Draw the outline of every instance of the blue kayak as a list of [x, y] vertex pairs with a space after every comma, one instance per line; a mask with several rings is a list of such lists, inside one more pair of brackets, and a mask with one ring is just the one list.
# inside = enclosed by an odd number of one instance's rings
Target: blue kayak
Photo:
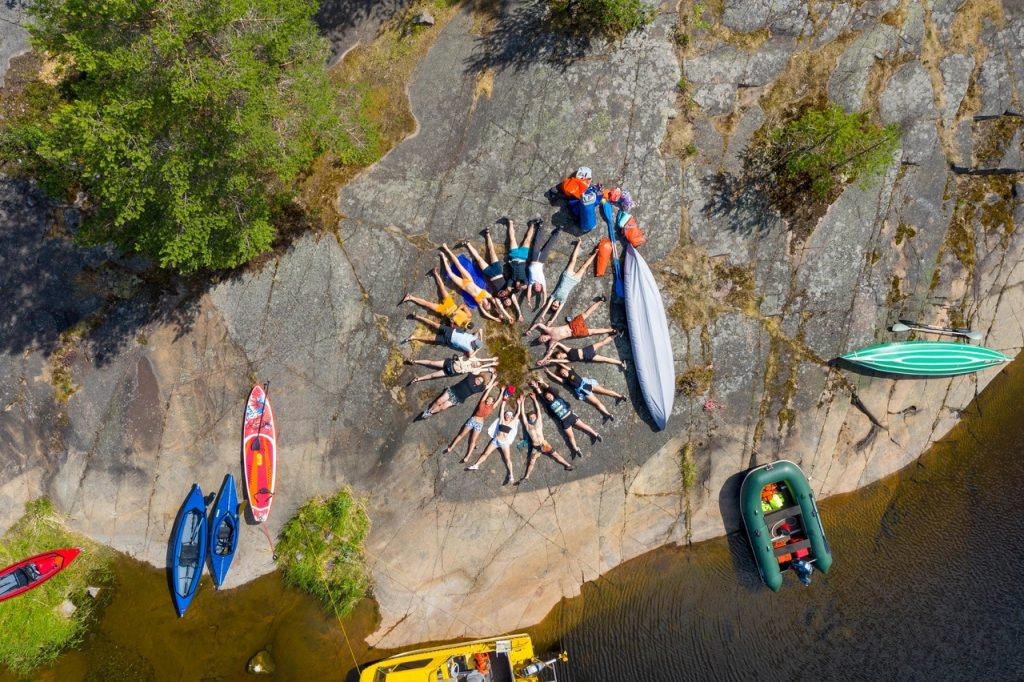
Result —
[[205, 559], [207, 530], [205, 501], [199, 484], [194, 484], [177, 517], [172, 535], [171, 572], [172, 592], [179, 617], [183, 616], [191, 602], [199, 584]]
[[211, 572], [215, 586], [219, 589], [225, 578], [238, 546], [239, 530], [238, 500], [233, 475], [227, 474], [222, 484], [212, 511], [209, 528], [208, 552], [211, 566]]

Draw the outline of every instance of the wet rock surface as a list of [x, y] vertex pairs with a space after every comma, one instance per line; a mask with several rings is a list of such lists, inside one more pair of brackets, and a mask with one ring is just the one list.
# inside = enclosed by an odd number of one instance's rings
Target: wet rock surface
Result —
[[[25, 182], [0, 181], [0, 278], [13, 304], [0, 319], [4, 456], [0, 484], [0, 528], [14, 522], [25, 500], [45, 493], [70, 515], [72, 526], [133, 555], [162, 566], [175, 514], [193, 481], [212, 493], [227, 471], [238, 473], [242, 407], [252, 382], [268, 380], [279, 427], [280, 477], [268, 528], [274, 534], [304, 500], [348, 485], [367, 498], [373, 525], [367, 554], [383, 623], [373, 642], [381, 646], [506, 631], [537, 621], [556, 603], [616, 564], [658, 546], [710, 537], [738, 528], [725, 483], [750, 465], [785, 457], [800, 463], [820, 497], [861, 486], [905, 465], [948, 430], [995, 371], [953, 379], [899, 380], [846, 372], [827, 361], [857, 347], [895, 338], [884, 327], [899, 318], [968, 325], [985, 333], [984, 344], [1012, 355], [1019, 349], [1024, 215], [1018, 175], [996, 177], [955, 174], [950, 165], [1010, 154], [1020, 131], [973, 121], [982, 111], [1020, 107], [1020, 92], [1003, 86], [1017, 80], [1021, 18], [1007, 7], [978, 35], [987, 51], [958, 40], [957, 2], [934, 2], [928, 13], [909, 0], [902, 29], [880, 21], [901, 3], [872, 2], [823, 10], [797, 41], [802, 3], [749, 3], [727, 2], [722, 20], [733, 30], [768, 30], [768, 39], [754, 44], [698, 35], [680, 59], [674, 38], [678, 16], [663, 10], [654, 25], [614, 46], [593, 44], [579, 57], [558, 37], [544, 32], [533, 3], [504, 5], [491, 33], [479, 33], [469, 7], [446, 27], [408, 86], [419, 131], [340, 192], [338, 234], [306, 235], [262, 265], [193, 291], [132, 288], [132, 263], [109, 264], [110, 253], [82, 250], [52, 236], [54, 208]], [[632, 191], [648, 242], [641, 250], [664, 287], [678, 374], [691, 377], [665, 432], [652, 431], [633, 374], [608, 366], [586, 366], [587, 374], [630, 397], [572, 473], [544, 459], [526, 485], [503, 488], [504, 468], [495, 456], [473, 475], [441, 450], [472, 410], [461, 405], [421, 423], [412, 420], [447, 385], [442, 381], [404, 386], [414, 373], [394, 366], [397, 357], [444, 358], [445, 350], [401, 343], [415, 327], [395, 305], [406, 290], [429, 297], [437, 245], [468, 239], [506, 214], [519, 224], [536, 215], [573, 230], [564, 206], [546, 201], [544, 191], [580, 164]], [[821, 82], [805, 83], [853, 110], [869, 107], [902, 126], [903, 147], [883, 178], [846, 188], [802, 241], [744, 179], [743, 155], [762, 127], [779, 121], [772, 89], [803, 77], [791, 69], [811, 51], [832, 49], [834, 62]], [[274, 569], [271, 550], [259, 529], [246, 524], [228, 587]], [[612, 282], [587, 276], [569, 301], [577, 312]], [[568, 258], [572, 237], [566, 233], [546, 266], [552, 282]], [[595, 312], [595, 324], [623, 324], [620, 304]], [[677, 86], [683, 74], [694, 83], [695, 108], [683, 105]], [[628, 340], [620, 339], [608, 353], [631, 360]], [[544, 432], [558, 449], [568, 451], [549, 419]], [[573, 403], [581, 418], [600, 424], [592, 407]], [[853, 391], [883, 427], [851, 404]], [[683, 469], [693, 466], [697, 484], [684, 487]], [[681, 300], [700, 308], [687, 318], [679, 314]], [[916, 54], [925, 48], [943, 52], [934, 62]], [[516, 474], [522, 473], [524, 452], [514, 448]], [[604, 230], [583, 237], [587, 253]], [[64, 402], [54, 395], [62, 384], [73, 390]], [[695, 148], [668, 144], [678, 134]]]

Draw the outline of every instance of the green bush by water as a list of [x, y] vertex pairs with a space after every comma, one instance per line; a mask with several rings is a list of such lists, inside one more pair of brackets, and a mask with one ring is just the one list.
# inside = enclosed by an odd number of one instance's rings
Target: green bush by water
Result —
[[[48, 500], [40, 498], [27, 504], [25, 515], [0, 539], [0, 567], [16, 563], [30, 556], [51, 550], [78, 546], [83, 551], [70, 566], [42, 585], [0, 604], [0, 663], [19, 675], [26, 675], [36, 667], [52, 662], [63, 649], [74, 646], [82, 640], [96, 607], [96, 601], [86, 592], [89, 585], [110, 585], [110, 551], [66, 529], [61, 517]], [[66, 600], [70, 600], [77, 608], [70, 619], [58, 612], [58, 607]]]
[[364, 561], [364, 544], [370, 525], [363, 502], [353, 498], [349, 490], [345, 489], [328, 498], [318, 497], [308, 501], [284, 527], [277, 548], [278, 559], [285, 582], [312, 594], [332, 609], [338, 618], [348, 614], [366, 594], [369, 584]]

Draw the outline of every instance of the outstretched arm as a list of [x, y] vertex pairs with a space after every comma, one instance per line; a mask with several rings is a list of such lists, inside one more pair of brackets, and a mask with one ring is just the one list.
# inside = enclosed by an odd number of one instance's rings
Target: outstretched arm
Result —
[[552, 372], [549, 368], [545, 367], [544, 372], [550, 377], [557, 383], [561, 383], [561, 378], [556, 374]]
[[512, 294], [509, 298], [516, 312], [516, 316], [519, 321], [523, 321], [524, 317], [516, 294]]
[[[501, 324], [501, 320], [493, 314], [487, 311], [487, 305], [481, 300], [478, 305], [477, 303], [476, 309], [480, 311], [480, 314], [494, 322]], [[487, 299], [492, 301], [496, 299], [494, 299]]]

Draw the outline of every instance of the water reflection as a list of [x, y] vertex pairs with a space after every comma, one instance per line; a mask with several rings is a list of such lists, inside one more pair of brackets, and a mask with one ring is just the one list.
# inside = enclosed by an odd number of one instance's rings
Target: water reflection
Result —
[[[740, 531], [687, 549], [662, 549], [639, 558], [584, 586], [581, 597], [562, 602], [532, 631], [539, 648], [564, 646], [573, 658], [563, 677], [574, 682], [714, 680], [893, 679], [1024, 679], [1024, 536], [1021, 532], [1024, 425], [1017, 406], [1024, 393], [1024, 363], [1017, 362], [1002, 373], [968, 411], [965, 421], [914, 466], [856, 493], [828, 499], [820, 505], [836, 561], [827, 577], [814, 573], [814, 586], [804, 590], [791, 575], [778, 595], [762, 587], [744, 535]], [[176, 619], [161, 572], [124, 558], [118, 568], [119, 589], [104, 609], [101, 622], [80, 650], [68, 653], [35, 680], [238, 679], [251, 655], [268, 646], [278, 666], [278, 678], [355, 679], [354, 661], [376, 660], [391, 652], [369, 650], [363, 642], [376, 620], [372, 603], [366, 602], [342, 626], [309, 597], [283, 587], [275, 574], [239, 589], [216, 592], [206, 577], [187, 618]], [[726, 489], [719, 500], [727, 519], [739, 517], [727, 507], [738, 499]]]
[[815, 573], [815, 585], [804, 590], [791, 575], [779, 595], [758, 586], [756, 567], [742, 532], [688, 549], [665, 549], [644, 556], [585, 586], [581, 597], [561, 603], [533, 632], [543, 642], [559, 641], [575, 654], [569, 680], [836, 679], [1021, 679], [1024, 675], [1024, 535], [1019, 531], [1024, 473], [1020, 461], [1024, 428], [1017, 405], [1024, 392], [1024, 366], [1015, 363], [975, 402], [962, 424], [915, 465], [864, 490], [826, 500], [821, 509], [836, 560], [828, 577]]

